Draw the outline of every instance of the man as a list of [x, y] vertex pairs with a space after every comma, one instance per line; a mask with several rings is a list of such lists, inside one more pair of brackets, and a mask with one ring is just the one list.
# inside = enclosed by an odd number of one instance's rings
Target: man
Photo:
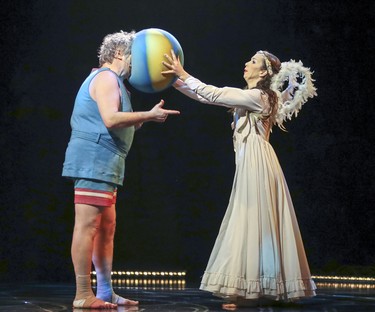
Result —
[[[142, 126], [145, 121], [164, 122], [169, 115], [177, 115], [179, 111], [163, 109], [164, 101], [162, 100], [149, 111], [139, 112], [133, 112], [130, 100], [122, 80], [129, 78], [131, 71], [131, 46], [135, 35], [134, 31], [128, 33], [122, 31], [105, 36], [99, 51], [99, 69], [94, 69], [83, 83], [77, 95], [71, 119], [72, 134], [67, 149], [62, 175], [73, 179], [75, 191], [75, 223], [72, 241], [71, 252], [76, 279], [76, 294], [72, 307], [80, 308], [103, 309], [112, 309], [119, 305], [138, 305], [137, 301], [129, 300], [115, 294], [112, 288], [111, 275], [113, 256], [113, 247], [116, 219], [116, 211], [115, 207], [117, 187], [123, 183], [125, 166], [125, 158], [131, 146], [135, 130]], [[92, 291], [90, 276], [92, 261], [95, 267], [97, 280], [97, 292], [96, 297]]]

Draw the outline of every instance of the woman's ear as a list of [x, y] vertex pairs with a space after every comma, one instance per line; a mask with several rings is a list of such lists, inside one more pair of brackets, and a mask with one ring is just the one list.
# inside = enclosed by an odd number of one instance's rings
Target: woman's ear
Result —
[[259, 72], [259, 76], [260, 78], [264, 78], [268, 73], [267, 70], [263, 69], [265, 70], [260, 70]]

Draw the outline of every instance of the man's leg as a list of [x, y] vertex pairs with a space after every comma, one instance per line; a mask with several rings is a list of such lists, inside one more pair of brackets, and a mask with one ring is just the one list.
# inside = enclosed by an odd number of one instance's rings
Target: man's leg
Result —
[[105, 303], [103, 300], [96, 298], [92, 290], [90, 276], [95, 237], [101, 220], [101, 208], [92, 205], [82, 204], [75, 204], [75, 223], [72, 241], [71, 253], [76, 279], [76, 296], [73, 303], [74, 307], [98, 309], [108, 309], [115, 308], [116, 305]]
[[138, 301], [129, 300], [115, 294], [112, 287], [111, 275], [113, 259], [114, 239], [116, 224], [116, 214], [115, 203], [111, 207], [107, 207], [102, 210], [102, 214], [97, 234], [94, 239], [93, 262], [96, 270], [97, 286], [97, 298], [120, 305], [137, 305]]

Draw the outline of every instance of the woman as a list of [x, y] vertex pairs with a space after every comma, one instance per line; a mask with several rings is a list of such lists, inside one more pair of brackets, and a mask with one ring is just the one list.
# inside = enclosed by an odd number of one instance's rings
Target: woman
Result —
[[[99, 68], [93, 69], [91, 73], [85, 80], [78, 91], [71, 119], [72, 134], [66, 152], [62, 175], [74, 180], [75, 223], [72, 241], [71, 252], [76, 280], [76, 294], [73, 303], [73, 308], [96, 309], [114, 309], [119, 305], [138, 306], [138, 301], [126, 299], [116, 294], [113, 290], [111, 282], [111, 277], [116, 219], [116, 202], [117, 188], [123, 184], [126, 157], [132, 144], [135, 129], [141, 127], [144, 122], [164, 122], [169, 115], [179, 114], [178, 111], [163, 109], [163, 99], [149, 111], [141, 112], [134, 112], [126, 89], [123, 82], [130, 76], [131, 66], [131, 48], [135, 32], [121, 32], [106, 35], [99, 50]], [[92, 290], [90, 275], [92, 262], [95, 266], [97, 282], [97, 292], [95, 296]]]
[[[278, 95], [270, 88], [272, 78], [281, 68], [281, 63], [277, 57], [266, 51], [258, 51], [245, 65], [243, 76], [247, 84], [246, 90], [228, 87], [220, 88], [203, 83], [185, 71], [177, 57], [172, 52], [172, 57], [165, 56], [167, 61], [162, 63], [168, 68], [162, 74], [174, 74], [179, 78], [174, 86], [179, 91], [203, 103], [224, 106], [232, 109], [234, 118], [232, 125], [236, 168], [230, 200], [206, 269], [202, 279], [200, 289], [211, 292], [215, 295], [224, 298], [229, 302], [222, 307], [229, 309], [239, 306], [257, 304], [262, 300], [290, 301], [304, 297], [315, 296], [315, 285], [312, 280], [294, 210], [286, 182], [277, 158], [269, 140], [271, 129], [276, 122], [278, 111]], [[284, 101], [290, 98], [289, 90], [283, 93]]]

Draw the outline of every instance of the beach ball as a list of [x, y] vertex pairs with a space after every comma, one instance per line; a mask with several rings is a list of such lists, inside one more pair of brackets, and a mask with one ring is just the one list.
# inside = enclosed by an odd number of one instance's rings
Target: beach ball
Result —
[[175, 37], [167, 31], [156, 28], [150, 28], [137, 32], [132, 44], [131, 53], [132, 53], [131, 64], [131, 74], [129, 78], [129, 83], [137, 90], [147, 93], [154, 93], [162, 91], [171, 86], [178, 78], [174, 75], [162, 75], [161, 72], [168, 69], [161, 63], [166, 60], [164, 54], [171, 55], [171, 49], [179, 57], [182, 65], [184, 64], [184, 58], [181, 46]]

